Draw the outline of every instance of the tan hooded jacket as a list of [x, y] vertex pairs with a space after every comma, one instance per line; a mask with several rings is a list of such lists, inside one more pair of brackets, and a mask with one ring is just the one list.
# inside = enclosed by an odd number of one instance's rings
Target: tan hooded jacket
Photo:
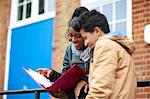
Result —
[[89, 91], [87, 96], [86, 99], [135, 99], [136, 84], [135, 69], [133, 60], [132, 55], [134, 53], [135, 49], [133, 42], [125, 37], [113, 37], [106, 35], [104, 36], [99, 38], [95, 45], [93, 57], [93, 64], [92, 62], [90, 66], [89, 77]]

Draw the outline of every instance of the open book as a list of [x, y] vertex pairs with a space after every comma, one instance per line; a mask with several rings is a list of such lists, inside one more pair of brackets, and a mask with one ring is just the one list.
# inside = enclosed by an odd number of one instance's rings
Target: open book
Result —
[[26, 69], [25, 67], [24, 69], [35, 81], [37, 83], [47, 91], [52, 94], [53, 93], [57, 93], [59, 89], [62, 90], [67, 93], [73, 90], [74, 90], [74, 89], [82, 76], [86, 75], [87, 73], [77, 65], [76, 64], [74, 65], [66, 72], [54, 82], [49, 82], [51, 81], [44, 76], [29, 68]]

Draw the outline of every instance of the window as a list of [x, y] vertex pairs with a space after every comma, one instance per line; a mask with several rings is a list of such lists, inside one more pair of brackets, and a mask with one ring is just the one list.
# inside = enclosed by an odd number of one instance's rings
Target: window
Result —
[[44, 3], [45, 0], [39, 0], [39, 9], [38, 14], [40, 14], [44, 13], [44, 9], [45, 11], [44, 6], [45, 6]]
[[123, 33], [123, 34], [128, 36], [130, 39], [132, 35], [132, 23], [131, 25], [132, 19], [131, 21], [132, 17], [132, 5], [131, 0], [94, 0], [91, 2], [90, 2], [87, 0], [81, 0], [81, 5], [85, 6], [90, 9], [95, 9], [99, 11], [105, 15], [106, 15], [106, 16], [108, 20], [111, 32], [116, 31]]
[[[34, 11], [37, 11], [36, 13], [38, 13], [35, 15], [45, 14], [43, 13], [49, 12], [53, 10], [54, 10], [55, 4], [54, 0], [38, 0], [38, 2], [37, 2], [30, 0], [18, 0], [18, 9], [17, 14], [18, 12], [17, 19], [18, 21], [23, 20], [27, 18], [30, 18], [31, 16], [32, 10], [32, 6], [38, 7], [37, 8], [35, 8], [39, 10], [35, 10], [33, 7]], [[33, 3], [35, 5], [32, 5], [32, 1]], [[32, 12], [34, 13], [36, 12]]]
[[55, 0], [12, 0], [11, 7], [11, 13], [10, 26], [13, 27], [17, 27], [29, 24], [40, 21], [50, 18], [53, 18], [55, 15]]
[[44, 13], [54, 11], [55, 9], [55, 0], [39, 0], [39, 4], [38, 9], [39, 7], [38, 13], [39, 15]]
[[18, 0], [18, 14], [17, 19], [18, 21], [22, 20], [26, 18], [30, 18], [31, 16], [31, 10], [32, 4], [31, 0]]

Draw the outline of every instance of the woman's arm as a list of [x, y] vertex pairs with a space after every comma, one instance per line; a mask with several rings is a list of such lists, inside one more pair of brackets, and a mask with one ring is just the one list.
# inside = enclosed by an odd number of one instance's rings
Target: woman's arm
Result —
[[71, 45], [72, 44], [68, 45], [66, 50], [65, 53], [63, 61], [63, 65], [62, 74], [64, 74], [71, 66], [72, 53], [71, 49]]

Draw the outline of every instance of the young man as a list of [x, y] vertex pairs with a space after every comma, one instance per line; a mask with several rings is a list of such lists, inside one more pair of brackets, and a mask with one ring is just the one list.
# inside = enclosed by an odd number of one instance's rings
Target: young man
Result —
[[132, 41], [130, 40], [125, 36], [118, 32], [119, 36], [115, 33], [108, 33], [110, 32], [109, 27], [107, 20], [105, 16], [99, 12], [95, 10], [92, 10], [92, 11], [85, 13], [80, 16], [78, 21], [76, 25], [77, 30], [79, 30], [84, 40], [85, 45], [90, 46], [88, 47], [94, 48], [93, 59], [93, 63], [90, 64], [89, 79], [89, 91], [87, 97], [86, 95], [86, 99], [135, 99], [136, 84], [135, 69], [132, 55], [135, 51], [135, 47]]

